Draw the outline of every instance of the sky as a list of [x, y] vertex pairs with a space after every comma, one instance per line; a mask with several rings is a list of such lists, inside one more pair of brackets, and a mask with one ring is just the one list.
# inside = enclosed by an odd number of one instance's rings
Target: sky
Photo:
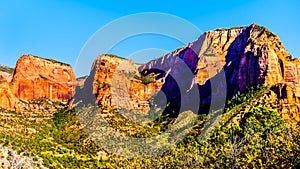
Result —
[[[0, 64], [14, 67], [17, 60], [22, 54], [30, 54], [53, 59], [70, 64], [75, 68], [79, 64], [77, 61], [84, 46], [96, 31], [119, 18], [127, 16], [132, 14], [144, 12], [157, 12], [169, 14], [177, 16], [196, 26], [202, 32], [219, 28], [240, 26], [244, 26], [255, 23], [266, 27], [279, 36], [287, 50], [295, 57], [300, 58], [299, 42], [300, 34], [300, 1], [294, 0], [279, 1], [279, 0], [262, 0], [242, 1], [238, 0], [224, 1], [196, 1], [191, 0], [185, 1], [179, 1], [175, 0], [169, 1], [154, 0], [148, 1], [135, 0], [127, 1], [77, 0], [7, 0], [1, 2], [0, 9]], [[134, 57], [135, 62], [146, 62], [163, 54], [174, 50], [186, 44], [163, 36], [153, 35], [148, 34], [143, 36], [137, 36], [131, 37], [123, 41], [114, 47], [114, 48], [109, 52], [124, 57], [134, 56], [138, 50], [156, 49], [151, 57]], [[89, 73], [90, 66], [85, 70], [76, 70], [75, 72], [78, 77]], [[199, 34], [192, 38], [195, 40], [201, 35]], [[98, 56], [89, 56], [93, 58]]]

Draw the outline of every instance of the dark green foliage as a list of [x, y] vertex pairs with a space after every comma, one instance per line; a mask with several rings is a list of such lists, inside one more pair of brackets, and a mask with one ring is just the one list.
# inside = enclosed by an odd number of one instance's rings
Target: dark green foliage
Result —
[[47, 60], [53, 63], [56, 63], [67, 66], [71, 66], [69, 64], [58, 61], [53, 59], [45, 58], [39, 56], [35, 56], [31, 55], [32, 56], [40, 59]]
[[217, 56], [213, 53], [205, 53], [204, 56], [209, 57], [214, 57]]
[[[277, 111], [267, 106], [272, 103], [263, 102], [260, 104], [261, 97], [271, 92], [267, 86], [260, 86], [258, 87], [250, 87], [243, 94], [238, 94], [230, 101], [226, 104], [226, 111], [221, 117], [220, 124], [209, 133], [209, 137], [205, 139], [202, 134], [204, 127], [208, 122], [209, 116], [205, 115], [199, 115], [188, 135], [182, 140], [177, 143], [175, 147], [171, 148], [154, 158], [125, 157], [110, 153], [105, 151], [101, 144], [92, 140], [78, 119], [78, 115], [88, 120], [92, 119], [97, 122], [96, 118], [97, 113], [101, 113], [110, 126], [120, 133], [137, 138], [146, 138], [156, 136], [164, 132], [168, 127], [172, 126], [173, 119], [161, 116], [155, 121], [142, 124], [137, 122], [132, 121], [124, 116], [128, 114], [125, 109], [113, 109], [109, 111], [95, 107], [89, 106], [74, 110], [59, 109], [53, 116], [44, 119], [44, 123], [40, 123], [35, 120], [26, 119], [24, 115], [13, 112], [6, 112], [6, 114], [11, 114], [14, 118], [8, 120], [4, 118], [0, 119], [1, 125], [8, 124], [18, 124], [33, 128], [39, 132], [30, 137], [26, 134], [1, 132], [0, 136], [3, 144], [11, 144], [16, 151], [23, 152], [33, 158], [42, 158], [45, 166], [52, 168], [295, 168], [300, 165], [300, 128], [299, 124], [293, 128], [287, 128], [284, 122]], [[108, 154], [102, 157], [97, 156], [97, 152], [103, 152]], [[12, 120], [17, 118], [21, 119], [16, 123]], [[34, 115], [37, 117], [43, 117], [40, 115]], [[148, 151], [147, 148], [142, 151]], [[7, 110], [0, 110], [3, 112]]]
[[14, 70], [14, 68], [12, 68], [0, 65], [0, 71], [8, 73], [12, 73]]
[[268, 38], [277, 36], [271, 32], [272, 31], [266, 30], [264, 32], [265, 36], [266, 34]]
[[253, 86], [246, 88], [244, 92], [238, 92], [232, 99], [228, 101], [225, 108], [227, 112], [231, 110], [236, 106], [238, 105], [246, 102], [250, 100], [249, 99], [253, 98], [257, 98], [263, 95], [264, 94], [268, 93], [270, 91], [268, 87], [263, 85], [256, 85], [258, 86]]
[[136, 75], [133, 77], [138, 80], [139, 80], [145, 85], [152, 83], [154, 83], [156, 79], [156, 75], [154, 73], [150, 73], [150, 74], [144, 76], [140, 76]]
[[[292, 130], [286, 128], [283, 122], [276, 111], [268, 109], [264, 107], [255, 107], [244, 117], [239, 125], [233, 123], [231, 127], [223, 127], [217, 130], [214, 135], [209, 140], [213, 141], [214, 150], [218, 152], [210, 151], [211, 159], [213, 159], [214, 154], [222, 154], [222, 156], [219, 155], [217, 160], [214, 163], [221, 168], [226, 167], [224, 168], [230, 167], [239, 168], [243, 166], [247, 168], [255, 168], [270, 167], [274, 168], [283, 167], [294, 167], [298, 165], [296, 161], [299, 161], [299, 144], [297, 144], [295, 139], [300, 136]], [[223, 151], [227, 149], [228, 147], [228, 151]]]

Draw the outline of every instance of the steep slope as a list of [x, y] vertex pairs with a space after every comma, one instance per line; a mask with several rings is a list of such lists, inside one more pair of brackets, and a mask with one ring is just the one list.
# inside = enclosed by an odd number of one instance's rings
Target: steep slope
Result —
[[[30, 108], [28, 101], [38, 100], [42, 98], [47, 99], [53, 101], [66, 102], [73, 97], [74, 94], [75, 76], [71, 66], [67, 64], [59, 62], [54, 60], [41, 58], [36, 56], [28, 55], [24, 55], [18, 59], [15, 69], [9, 69], [5, 67], [5, 72], [9, 71], [12, 73], [5, 77], [0, 75], [0, 107], [8, 109], [21, 110], [25, 108]], [[40, 106], [33, 108], [31, 108], [32, 110]], [[48, 108], [52, 107], [50, 104]]]
[[[140, 72], [151, 72], [152, 68], [164, 70], [168, 67], [172, 72], [180, 72], [174, 65], [178, 64], [179, 58], [186, 63], [194, 74], [195, 78], [193, 82], [197, 82], [199, 86], [202, 99], [201, 103], [202, 107], [210, 103], [210, 98], [212, 93], [211, 86], [211, 80], [219, 82], [214, 88], [214, 94], [218, 97], [220, 91], [227, 89], [227, 98], [229, 99], [239, 91], [244, 91], [247, 87], [260, 84], [265, 84], [270, 86], [274, 86], [274, 90], [279, 97], [284, 100], [286, 104], [292, 104], [298, 102], [300, 87], [300, 63], [298, 59], [293, 59], [283, 46], [278, 36], [274, 34], [264, 27], [253, 24], [247, 27], [241, 27], [225, 29], [219, 29], [207, 32], [200, 36], [198, 40], [189, 44], [189, 45], [166, 55], [161, 58], [152, 61], [140, 67]], [[221, 79], [223, 73], [227, 80]], [[297, 109], [299, 113], [299, 105]]]
[[[91, 73], [84, 82], [84, 86], [78, 86], [75, 99], [75, 103], [80, 100], [87, 104], [96, 103], [100, 105], [101, 109], [89, 105], [80, 109], [67, 109], [68, 105], [60, 102], [67, 98], [61, 97], [54, 98], [47, 85], [55, 85], [58, 89], [53, 93], [59, 96], [63, 96], [71, 90], [69, 81], [63, 88], [60, 82], [67, 81], [72, 74], [71, 69], [69, 74], [64, 71], [70, 66], [58, 62], [31, 56], [24, 56], [18, 61], [19, 67], [15, 70], [12, 82], [0, 78], [0, 103], [10, 108], [12, 103], [18, 103], [13, 107], [21, 107], [29, 109], [30, 113], [0, 109], [0, 148], [4, 145], [3, 165], [14, 165], [15, 161], [19, 159], [19, 152], [22, 159], [37, 164], [36, 168], [45, 166], [51, 168], [243, 168], [297, 168], [300, 164], [299, 96], [297, 92], [298, 78], [297, 59], [292, 59], [282, 46], [279, 40], [265, 28], [255, 25], [229, 29], [220, 29], [203, 34], [198, 40], [160, 58], [143, 65], [138, 65], [129, 60], [112, 55], [100, 55], [95, 61], [91, 69]], [[110, 151], [101, 143], [109, 142], [120, 135], [130, 136], [134, 138], [153, 138], [160, 134], [166, 133], [166, 128], [176, 126], [176, 119], [162, 117], [148, 123], [140, 123], [127, 117], [123, 109], [113, 109], [116, 105], [124, 108], [146, 112], [152, 107], [163, 105], [166, 100], [169, 104], [165, 113], [172, 113], [180, 111], [180, 107], [193, 108], [194, 113], [198, 110], [197, 101], [200, 106], [200, 113], [207, 113], [206, 107], [210, 105], [213, 87], [215, 97], [222, 97], [221, 93], [227, 89], [227, 102], [224, 113], [219, 116], [221, 120], [218, 126], [214, 127], [207, 139], [203, 139], [203, 133], [211, 127], [212, 117], [215, 113], [199, 115], [192, 128], [179, 143], [161, 154], [149, 157], [133, 156], [127, 157], [117, 153], [124, 151], [129, 152], [128, 148], [118, 148], [118, 152]], [[103, 131], [107, 122], [118, 133], [112, 137], [100, 137], [100, 144], [93, 139], [94, 135], [86, 130], [90, 128], [97, 131]], [[147, 152], [154, 147], [147, 141], [147, 148], [138, 146], [139, 150]], [[162, 147], [168, 147], [169, 139], [162, 139]], [[295, 126], [289, 129], [282, 119]], [[106, 122], [103, 127], [99, 118], [104, 118]], [[196, 94], [199, 88], [200, 101]], [[49, 102], [50, 98], [59, 102]], [[81, 123], [83, 118], [88, 124]], [[22, 96], [26, 100], [18, 99]], [[161, 97], [162, 92], [166, 98]], [[226, 80], [222, 79], [223, 73]], [[19, 92], [19, 86], [23, 86]], [[32, 101], [25, 101], [32, 98]], [[213, 84], [213, 80], [218, 83]]]
[[8, 109], [13, 108], [15, 105], [15, 95], [14, 97], [13, 93], [10, 88], [9, 83], [8, 83], [6, 78], [1, 76], [0, 77], [0, 107]]
[[[150, 105], [149, 99], [152, 95], [156, 101], [161, 98], [155, 99], [156, 93], [163, 92], [169, 105], [165, 111], [178, 113], [180, 108], [186, 106], [197, 110], [196, 105], [197, 99], [192, 100], [189, 98], [195, 98], [195, 91], [199, 88], [200, 100], [200, 112], [204, 113], [208, 111], [211, 104], [211, 98], [217, 98], [213, 101], [221, 102], [215, 108], [221, 108], [224, 104], [224, 97], [228, 100], [234, 96], [238, 92], [242, 92], [248, 87], [262, 84], [270, 86], [280, 100], [282, 112], [293, 113], [299, 116], [300, 78], [300, 63], [298, 59], [293, 59], [283, 46], [278, 36], [273, 33], [264, 27], [254, 24], [249, 26], [215, 30], [206, 32], [195, 41], [181, 48], [138, 67], [141, 78], [150, 76], [152, 74], [156, 78], [147, 86], [137, 83], [130, 78], [123, 75], [117, 78], [128, 85], [118, 87], [123, 90], [110, 90], [112, 76], [119, 64], [119, 60], [114, 63], [113, 59], [103, 59], [106, 61], [99, 61], [99, 57], [95, 62], [89, 78], [88, 83], [95, 85], [83, 88], [90, 88], [96, 96], [96, 101], [101, 105], [105, 104], [109, 106], [114, 105], [129, 105], [129, 103], [123, 103], [126, 97], [120, 97], [120, 95], [127, 95], [129, 90], [129, 98], [146, 93], [148, 97], [143, 97], [142, 102], [131, 102], [132, 105], [139, 104]], [[137, 65], [130, 63], [125, 66], [132, 67], [133, 73], [137, 75], [136, 69]], [[118, 98], [112, 103], [111, 95], [118, 95]], [[183, 103], [183, 100], [188, 100], [189, 104]], [[121, 58], [122, 62], [128, 62]], [[189, 69], [184, 69], [185, 65]], [[130, 81], [130, 85], [126, 83]], [[193, 77], [188, 74], [191, 73]]]
[[16, 65], [11, 84], [11, 87], [15, 96], [20, 99], [27, 100], [32, 100], [42, 98], [47, 98], [51, 100], [67, 102], [73, 95], [73, 82], [75, 82], [75, 76], [72, 69], [70, 65], [55, 61], [41, 58], [29, 55], [25, 55], [20, 57]]
[[153, 83], [146, 83], [141, 80], [143, 79], [138, 79], [138, 65], [134, 64], [133, 61], [121, 58], [114, 55], [107, 55], [101, 55], [95, 60], [91, 69], [91, 73], [85, 81], [83, 89], [81, 90], [77, 87], [75, 98], [76, 101], [82, 100], [85, 104], [92, 103], [98, 103], [100, 106], [110, 108], [116, 105], [119, 105], [124, 108], [129, 109], [143, 111], [143, 112], [148, 111], [150, 106], [148, 101], [151, 96], [161, 88], [162, 84], [161, 82]]

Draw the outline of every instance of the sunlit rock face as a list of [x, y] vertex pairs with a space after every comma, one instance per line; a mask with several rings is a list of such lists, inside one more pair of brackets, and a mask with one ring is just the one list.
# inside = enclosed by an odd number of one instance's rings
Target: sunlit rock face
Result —
[[46, 98], [50, 100], [66, 102], [73, 96], [74, 90], [73, 85], [75, 80], [75, 76], [71, 66], [70, 65], [52, 60], [40, 58], [35, 56], [25, 55], [20, 57], [16, 65], [15, 71], [14, 71], [11, 83], [11, 88], [16, 98], [24, 100], [33, 100], [41, 98]]
[[103, 107], [110, 108], [117, 106], [128, 109], [132, 110], [136, 110], [146, 112], [150, 109], [150, 104], [149, 100], [156, 92], [160, 90], [162, 84], [161, 80], [156, 80], [150, 83], [144, 83], [136, 77], [139, 75], [138, 69], [139, 65], [136, 64], [132, 61], [114, 55], [110, 55], [100, 55], [94, 62], [92, 66], [90, 75], [86, 80], [83, 89], [76, 92], [75, 99], [81, 100], [85, 103], [98, 104]]
[[15, 98], [9, 86], [9, 83], [8, 83], [6, 78], [1, 76], [0, 77], [0, 107], [2, 108], [9, 109], [14, 108], [15, 104]]

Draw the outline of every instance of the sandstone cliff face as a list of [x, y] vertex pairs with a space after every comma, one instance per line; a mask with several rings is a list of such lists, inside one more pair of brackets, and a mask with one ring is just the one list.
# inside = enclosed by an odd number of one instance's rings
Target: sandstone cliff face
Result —
[[3, 95], [0, 97], [5, 97], [9, 99], [4, 99], [0, 105], [3, 107], [12, 109], [19, 107], [16, 103], [19, 99], [27, 101], [43, 98], [46, 98], [55, 101], [60, 101], [65, 102], [73, 96], [73, 84], [75, 77], [72, 69], [69, 65], [52, 60], [45, 59], [34, 56], [29, 55], [25, 55], [20, 57], [17, 63], [11, 79], [9, 83], [2, 83], [2, 90], [5, 90], [5, 92], [0, 92]]
[[[271, 86], [275, 86], [278, 84], [283, 84], [287, 86], [285, 89], [281, 88], [277, 90], [277, 94], [284, 93], [280, 99], [286, 104], [282, 108], [283, 111], [299, 111], [299, 106], [295, 104], [291, 110], [286, 105], [290, 105], [298, 102], [300, 88], [299, 67], [299, 59], [293, 59], [283, 46], [278, 36], [274, 34], [264, 27], [253, 24], [247, 27], [242, 27], [226, 29], [219, 29], [207, 32], [200, 36], [198, 40], [189, 44], [189, 45], [166, 55], [161, 58], [151, 61], [138, 69], [142, 72], [151, 72], [151, 69], [155, 69], [166, 70], [168, 67], [173, 73], [180, 72], [180, 68], [176, 67], [180, 60], [185, 62], [193, 73], [195, 77], [192, 83], [196, 83], [200, 87], [201, 101], [201, 107], [210, 103], [212, 87], [214, 90], [216, 97], [225, 90], [227, 91], [227, 98], [231, 98], [236, 92], [245, 90], [249, 86], [260, 84], [265, 84]], [[213, 87], [212, 80], [218, 83]], [[223, 73], [226, 78], [225, 80], [221, 78]], [[191, 85], [189, 80], [186, 80], [187, 85]], [[174, 81], [173, 83], [179, 83]]]
[[65, 102], [73, 96], [73, 82], [75, 82], [75, 76], [72, 69], [70, 65], [51, 60], [41, 58], [29, 55], [22, 55], [17, 62], [15, 70], [12, 77], [11, 88], [15, 96], [19, 99], [28, 100], [32, 100], [42, 98], [47, 98], [51, 100], [57, 101], [61, 101]]
[[77, 100], [81, 100], [85, 103], [97, 103], [101, 106], [109, 109], [117, 105], [124, 108], [134, 110], [138, 110], [144, 112], [150, 109], [150, 104], [148, 100], [153, 95], [161, 88], [162, 84], [158, 81], [155, 83], [143, 84], [143, 82], [135, 78], [139, 74], [138, 69], [138, 65], [134, 64], [133, 61], [124, 59], [116, 56], [107, 54], [99, 56], [94, 62], [89, 77], [86, 79], [83, 90], [77, 90], [75, 98]]
[[219, 29], [207, 32], [200, 36], [198, 40], [189, 44], [188, 46], [166, 55], [161, 58], [152, 61], [144, 65], [139, 69], [144, 70], [149, 70], [153, 67], [158, 68], [163, 70], [167, 67], [171, 69], [178, 61], [180, 57], [190, 68], [194, 73], [196, 77], [195, 79], [199, 85], [203, 85], [208, 80], [215, 76], [220, 70], [224, 69], [230, 85], [235, 85], [231, 88], [235, 91], [242, 91], [248, 86], [259, 84], [267, 84], [272, 85], [283, 82], [295, 87], [296, 89], [296, 95], [299, 95], [299, 87], [300, 83], [299, 78], [299, 63], [298, 59], [292, 59], [290, 55], [283, 46], [278, 36], [263, 27], [254, 24], [247, 27], [242, 27], [226, 29]]
[[[280, 83], [285, 83], [292, 87], [298, 88], [299, 84], [299, 77], [297, 68], [300, 62], [296, 59], [291, 59], [291, 55], [286, 51], [279, 39], [277, 35], [274, 34], [265, 28], [257, 25], [252, 25], [246, 29], [240, 36], [236, 38], [236, 42], [232, 42], [232, 44], [235, 49], [228, 49], [229, 54], [227, 55], [228, 60], [226, 61], [225, 70], [228, 71], [227, 76], [231, 76], [229, 84], [234, 85], [234, 90], [238, 90], [243, 91], [247, 86], [259, 84], [263, 84], [274, 85]], [[228, 55], [233, 52], [230, 51], [237, 51], [236, 55]], [[241, 39], [246, 39], [245, 43], [240, 43]], [[240, 45], [240, 47], [235, 47], [236, 44]]]
[[40, 58], [35, 56], [28, 55], [24, 55], [18, 59], [15, 69], [8, 69], [12, 71], [11, 74], [4, 74], [7, 76], [2, 76], [5, 72], [1, 74], [0, 79], [0, 107], [8, 109], [12, 109], [20, 111], [25, 108], [20, 100], [27, 102], [28, 101], [44, 98], [49, 100], [62, 102], [66, 102], [73, 97], [74, 92], [75, 76], [72, 69], [70, 65], [59, 62], [53, 60]]
[[15, 98], [9, 86], [9, 83], [8, 83], [6, 78], [2, 77], [0, 77], [0, 106], [1, 108], [10, 109], [14, 107], [15, 105]]
[[[102, 55], [96, 59], [92, 67], [91, 73], [87, 80], [81, 93], [92, 93], [87, 102], [95, 102], [104, 107], [120, 106], [129, 109], [145, 111], [149, 110], [150, 104], [149, 99], [159, 92], [163, 92], [169, 105], [166, 111], [179, 112], [179, 107], [195, 108], [193, 111], [207, 112], [213, 98], [217, 98], [213, 101], [220, 100], [220, 104], [213, 108], [218, 109], [222, 104], [223, 98], [229, 99], [239, 91], [243, 91], [248, 87], [254, 85], [263, 84], [271, 86], [279, 99], [281, 107], [279, 110], [285, 114], [293, 114], [295, 119], [299, 119], [300, 105], [299, 107], [300, 87], [300, 63], [298, 59], [293, 59], [283, 46], [278, 36], [274, 34], [264, 27], [253, 24], [249, 26], [226, 29], [219, 29], [207, 32], [202, 35], [194, 42], [161, 57], [139, 66], [135, 64], [131, 61], [110, 55]], [[139, 78], [135, 78], [136, 75], [146, 77], [152, 74], [156, 77], [153, 82], [145, 84]], [[199, 92], [201, 100], [194, 99], [198, 97], [195, 93]], [[87, 101], [79, 92], [80, 97]], [[200, 105], [199, 110], [196, 106]]]

